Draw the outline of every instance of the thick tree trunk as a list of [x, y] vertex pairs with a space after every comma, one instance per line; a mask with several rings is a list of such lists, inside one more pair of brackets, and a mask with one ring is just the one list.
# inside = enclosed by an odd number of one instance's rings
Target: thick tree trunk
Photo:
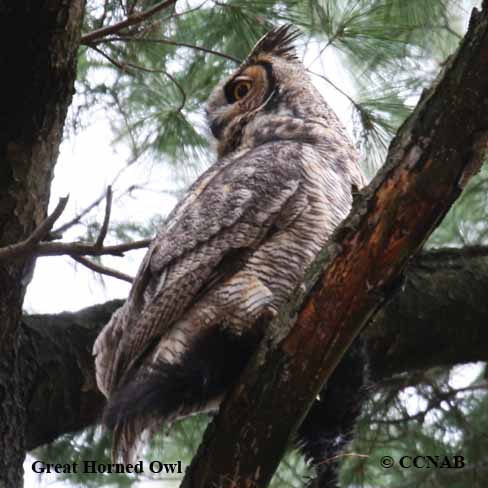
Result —
[[[49, 199], [50, 187], [66, 114], [72, 96], [76, 69], [76, 56], [84, 4], [84, 0], [61, 0], [47, 1], [19, 0], [15, 1], [1, 0], [0, 5], [0, 28], [1, 44], [0, 69], [4, 86], [0, 125], [0, 246], [11, 244], [26, 238], [45, 218]], [[32, 367], [31, 349], [26, 345], [23, 329], [19, 327], [23, 297], [34, 266], [34, 258], [28, 258], [0, 264], [0, 488], [21, 486], [23, 474], [22, 465], [25, 455], [25, 434], [27, 426], [27, 405], [31, 389], [37, 373]]]
[[[485, 298], [488, 287], [488, 248], [467, 248], [459, 250], [434, 251], [421, 254], [408, 265], [402, 285], [396, 289], [389, 301], [381, 308], [363, 334], [367, 341], [371, 369], [374, 381], [388, 380], [392, 374], [439, 366], [446, 366], [473, 361], [488, 360], [488, 303]], [[39, 377], [28, 407], [29, 426], [26, 439], [28, 449], [51, 442], [64, 433], [80, 430], [96, 422], [104, 404], [103, 396], [96, 389], [91, 349], [96, 336], [115, 310], [122, 305], [123, 300], [114, 300], [73, 313], [31, 315], [23, 317], [24, 336], [28, 338]]]

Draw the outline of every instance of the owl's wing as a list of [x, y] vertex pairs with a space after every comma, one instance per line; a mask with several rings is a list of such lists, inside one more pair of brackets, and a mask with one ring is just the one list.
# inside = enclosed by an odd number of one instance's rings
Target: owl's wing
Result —
[[289, 201], [294, 200], [294, 212], [301, 199], [297, 197], [300, 179], [299, 159], [290, 144], [280, 148], [261, 146], [232, 161], [214, 166], [199, 178], [169, 218], [161, 233], [157, 236], [142, 263], [127, 302], [115, 313], [98, 338], [95, 344], [97, 382], [101, 391], [108, 395], [131, 379], [127, 372], [136, 370], [158, 341], [210, 283], [217, 283], [229, 270], [229, 261], [236, 263], [260, 243], [273, 228], [287, 225], [291, 219], [283, 211]]

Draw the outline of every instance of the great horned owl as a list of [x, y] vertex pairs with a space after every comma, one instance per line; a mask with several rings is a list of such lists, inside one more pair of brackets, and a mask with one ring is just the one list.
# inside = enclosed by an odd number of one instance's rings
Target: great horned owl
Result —
[[[276, 313], [303, 279], [305, 271], [321, 249], [334, 229], [349, 212], [352, 200], [351, 187], [362, 187], [364, 180], [357, 163], [357, 155], [337, 117], [311, 83], [292, 45], [298, 33], [287, 25], [273, 30], [260, 39], [243, 63], [215, 88], [208, 102], [207, 111], [209, 126], [218, 143], [218, 159], [192, 186], [170, 215], [145, 256], [127, 300], [101, 332], [95, 345], [97, 384], [108, 399], [103, 422], [114, 430], [114, 452], [127, 460], [137, 439], [143, 431], [199, 411], [216, 409], [226, 391], [235, 381], [256, 345], [260, 335], [259, 324]], [[302, 428], [302, 443], [307, 445], [307, 434], [316, 435], [315, 421], [311, 414], [308, 428]], [[332, 426], [328, 435], [337, 438]]]

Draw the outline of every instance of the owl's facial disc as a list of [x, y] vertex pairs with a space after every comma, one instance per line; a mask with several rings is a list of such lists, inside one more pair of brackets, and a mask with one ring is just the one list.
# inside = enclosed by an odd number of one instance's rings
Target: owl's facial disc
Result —
[[272, 68], [270, 64], [265, 62], [259, 62], [241, 69], [233, 76], [229, 80], [223, 87], [223, 97], [225, 100], [225, 104], [218, 109], [216, 115], [211, 122], [210, 127], [215, 137], [219, 139], [227, 127], [237, 124], [242, 128], [242, 124], [266, 104], [274, 90], [274, 81], [272, 75]]
[[241, 108], [247, 111], [257, 108], [267, 97], [269, 93], [271, 82], [270, 76], [272, 69], [270, 65], [263, 63], [257, 63], [242, 70], [225, 85], [224, 92], [229, 105], [238, 102]]

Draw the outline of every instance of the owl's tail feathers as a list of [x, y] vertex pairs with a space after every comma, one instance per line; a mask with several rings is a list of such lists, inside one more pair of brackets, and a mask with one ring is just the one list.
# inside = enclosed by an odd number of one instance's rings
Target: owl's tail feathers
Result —
[[192, 397], [198, 395], [205, 387], [201, 372], [187, 364], [171, 364], [164, 362], [158, 362], [150, 369], [125, 385], [109, 398], [103, 417], [103, 424], [113, 432], [112, 457], [114, 461], [120, 458], [125, 463], [133, 461], [143, 434], [152, 435], [161, 421], [171, 421], [188, 405], [192, 404]]
[[216, 328], [193, 338], [191, 345], [179, 358], [178, 362], [172, 363], [162, 360], [142, 368], [133, 379], [124, 385], [110, 397], [104, 413], [103, 422], [108, 428], [114, 430], [113, 455], [129, 456], [134, 452], [134, 448], [144, 431], [154, 431], [158, 423], [162, 421], [171, 422], [175, 417], [212, 408], [215, 403], [238, 377], [255, 347], [258, 339], [252, 335], [235, 336], [229, 331]]
[[141, 445], [142, 437], [146, 434], [153, 433], [154, 429], [154, 422], [148, 419], [136, 418], [125, 422], [119, 423], [113, 428], [112, 441], [112, 451], [111, 455], [113, 464], [121, 461], [125, 464], [133, 463], [137, 457]]

